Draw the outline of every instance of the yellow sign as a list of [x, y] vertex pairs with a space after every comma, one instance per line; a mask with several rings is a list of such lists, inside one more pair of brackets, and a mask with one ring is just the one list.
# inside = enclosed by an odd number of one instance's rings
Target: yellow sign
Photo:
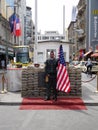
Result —
[[92, 14], [94, 15], [98, 15], [98, 10], [92, 10]]

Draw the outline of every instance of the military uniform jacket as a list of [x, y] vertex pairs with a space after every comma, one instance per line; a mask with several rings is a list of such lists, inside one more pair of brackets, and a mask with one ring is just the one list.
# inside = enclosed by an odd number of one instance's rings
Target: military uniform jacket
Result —
[[51, 59], [46, 60], [45, 65], [45, 73], [47, 74], [51, 74], [49, 75], [53, 74], [56, 74], [57, 72], [58, 60], [54, 58], [53, 59], [49, 58]]

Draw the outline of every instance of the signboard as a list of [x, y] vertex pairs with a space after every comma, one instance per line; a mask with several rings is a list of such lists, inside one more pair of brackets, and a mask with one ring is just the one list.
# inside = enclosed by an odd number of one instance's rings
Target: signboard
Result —
[[27, 47], [18, 47], [14, 49], [16, 50], [15, 51], [19, 53], [29, 52], [29, 48]]
[[89, 21], [88, 19], [89, 23], [89, 34], [88, 32], [89, 38], [89, 42], [90, 46], [88, 47], [93, 47], [93, 50], [95, 50], [95, 48], [98, 43], [98, 0], [88, 0], [89, 4], [88, 2], [89, 10]]
[[98, 41], [98, 10], [92, 10], [92, 41]]
[[0, 45], [0, 53], [5, 53], [6, 47], [2, 45]]

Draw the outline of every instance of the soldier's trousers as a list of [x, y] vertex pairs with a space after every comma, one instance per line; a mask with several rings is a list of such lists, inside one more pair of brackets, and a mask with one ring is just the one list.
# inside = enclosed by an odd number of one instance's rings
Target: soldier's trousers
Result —
[[[46, 94], [47, 98], [51, 98], [49, 97], [52, 96], [55, 98], [57, 98], [57, 94], [56, 85], [57, 81], [56, 80], [56, 76], [49, 76], [49, 80], [46, 84]], [[53, 95], [52, 94], [53, 92]]]

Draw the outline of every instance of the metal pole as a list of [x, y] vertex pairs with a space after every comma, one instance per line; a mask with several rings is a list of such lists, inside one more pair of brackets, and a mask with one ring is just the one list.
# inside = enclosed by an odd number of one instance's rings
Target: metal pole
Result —
[[89, 0], [89, 47], [91, 47], [91, 0]]
[[[96, 74], [97, 78], [97, 87], [96, 91], [93, 92], [98, 93], [98, 70]], [[95, 72], [96, 72], [96, 71], [95, 70]]]
[[37, 48], [38, 44], [37, 39], [37, 0], [35, 0], [35, 39], [34, 52], [34, 63], [35, 63], [39, 62], [37, 60]]
[[97, 90], [94, 92], [98, 93], [98, 70], [97, 73]]
[[63, 34], [65, 37], [65, 6], [63, 4]]
[[2, 79], [2, 89], [1, 93], [5, 93], [4, 90], [4, 83], [5, 77], [4, 79], [4, 74], [3, 72]]
[[8, 43], [7, 39], [8, 41], [7, 35], [8, 31], [7, 33], [7, 5], [6, 7], [6, 23], [5, 21], [6, 26], [5, 24], [6, 30], [6, 68], [7, 70], [8, 58]]

